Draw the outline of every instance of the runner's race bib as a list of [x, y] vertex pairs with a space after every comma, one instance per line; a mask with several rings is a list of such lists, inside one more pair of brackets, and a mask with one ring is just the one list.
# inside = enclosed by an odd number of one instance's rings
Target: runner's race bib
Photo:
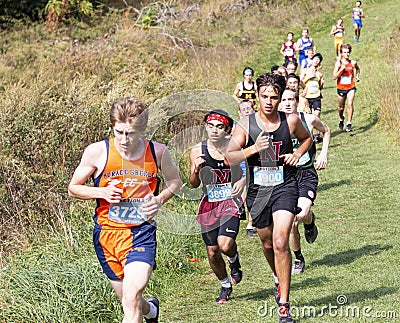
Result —
[[319, 92], [319, 87], [314, 85], [310, 86], [308, 88], [308, 94], [315, 94]]
[[340, 83], [343, 84], [347, 85], [351, 84], [351, 76], [341, 76], [340, 79]]
[[218, 184], [212, 184], [206, 185], [208, 200], [210, 202], [217, 202], [227, 200], [232, 198], [232, 183], [228, 182], [230, 183]]
[[306, 153], [302, 155], [298, 162], [296, 166], [302, 166], [309, 162], [310, 160], [310, 156], [308, 152], [306, 152]]
[[343, 37], [343, 33], [342, 32], [338, 32], [334, 35], [337, 37]]
[[292, 48], [286, 48], [285, 51], [285, 56], [290, 56], [288, 57], [293, 56], [294, 52]]
[[144, 215], [142, 209], [142, 204], [146, 202], [143, 198], [129, 198], [125, 199], [121, 199], [121, 202], [117, 204], [110, 204], [110, 207], [108, 217], [111, 221], [120, 223], [129, 224], [140, 224], [146, 221], [146, 215]]
[[253, 171], [254, 175], [254, 184], [264, 186], [275, 186], [280, 184], [284, 182], [284, 179], [283, 166], [279, 166], [277, 167], [254, 167]]

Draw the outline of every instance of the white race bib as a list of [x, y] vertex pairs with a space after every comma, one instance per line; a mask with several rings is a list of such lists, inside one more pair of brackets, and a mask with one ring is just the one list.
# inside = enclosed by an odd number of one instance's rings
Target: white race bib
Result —
[[315, 94], [319, 92], [319, 87], [317, 86], [313, 86], [313, 85], [309, 87], [308, 88], [308, 94]]
[[110, 207], [108, 217], [111, 221], [120, 223], [129, 224], [140, 224], [146, 221], [147, 216], [143, 214], [142, 205], [145, 202], [143, 198], [131, 198], [129, 199], [122, 199], [120, 203], [116, 204], [110, 204]]
[[285, 51], [285, 56], [293, 56], [294, 52], [292, 48], [286, 48]]
[[299, 160], [298, 164], [295, 166], [302, 166], [309, 162], [310, 161], [310, 157], [308, 152], [304, 153], [306, 154], [303, 154]]
[[351, 76], [341, 76], [340, 79], [340, 83], [346, 85], [352, 84], [351, 83], [351, 78], [352, 80]]
[[217, 202], [227, 200], [232, 198], [232, 184], [230, 181], [229, 183], [219, 184], [212, 184], [206, 185], [208, 200], [210, 202]]
[[264, 186], [275, 186], [280, 184], [284, 182], [284, 179], [283, 166], [279, 166], [277, 167], [254, 167], [253, 171], [254, 175], [254, 184]]

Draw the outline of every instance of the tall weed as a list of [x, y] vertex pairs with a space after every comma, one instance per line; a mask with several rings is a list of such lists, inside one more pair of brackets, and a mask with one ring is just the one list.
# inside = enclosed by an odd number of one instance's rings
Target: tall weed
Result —
[[383, 126], [400, 142], [400, 132], [398, 131], [400, 128], [400, 55], [400, 46], [396, 40], [400, 37], [400, 30], [399, 28], [393, 29], [391, 34], [387, 41], [384, 44], [382, 50], [385, 62], [388, 66], [388, 68], [384, 70], [387, 74], [378, 79], [378, 88], [380, 93], [379, 98], [379, 117]]

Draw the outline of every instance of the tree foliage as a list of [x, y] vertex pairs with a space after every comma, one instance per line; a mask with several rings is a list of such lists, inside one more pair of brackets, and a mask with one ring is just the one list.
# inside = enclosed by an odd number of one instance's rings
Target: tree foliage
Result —
[[46, 24], [49, 30], [54, 30], [58, 29], [58, 25], [66, 18], [72, 15], [89, 15], [93, 13], [93, 4], [88, 0], [49, 0], [45, 8], [44, 12], [46, 16]]
[[0, 0], [0, 27], [4, 29], [10, 27], [10, 22], [15, 19], [28, 19], [34, 21], [38, 21], [42, 18], [42, 14], [48, 0], [22, 0], [18, 1], [10, 0]]
[[48, 27], [52, 29], [57, 28], [59, 23], [69, 17], [78, 17], [83, 15], [86, 16], [92, 14], [95, 1], [87, 0], [23, 0], [19, 1], [9, 0], [0, 0], [0, 25], [2, 29], [9, 28], [12, 24], [10, 23], [14, 20], [28, 19], [32, 21], [38, 21], [45, 20]]

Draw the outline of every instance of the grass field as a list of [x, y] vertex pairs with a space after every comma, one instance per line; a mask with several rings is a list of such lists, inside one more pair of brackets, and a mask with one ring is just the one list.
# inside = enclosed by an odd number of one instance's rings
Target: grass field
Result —
[[[327, 170], [319, 172], [320, 182], [318, 196], [314, 208], [320, 233], [315, 243], [311, 245], [302, 240], [302, 248], [307, 267], [304, 274], [293, 276], [290, 300], [296, 322], [400, 322], [400, 284], [399, 271], [400, 248], [398, 243], [400, 207], [400, 156], [398, 143], [384, 131], [385, 125], [379, 122], [379, 100], [387, 74], [394, 76], [389, 65], [383, 60], [386, 56], [383, 45], [392, 31], [400, 25], [394, 14], [399, 11], [400, 5], [397, 1], [377, 0], [362, 4], [366, 15], [360, 43], [354, 45], [349, 7], [337, 14], [345, 19], [346, 38], [353, 46], [352, 58], [357, 60], [361, 68], [361, 81], [357, 86], [353, 124], [355, 131], [351, 133], [340, 132], [337, 127], [336, 94], [335, 82], [331, 78], [334, 61], [333, 38], [329, 36], [330, 26], [322, 18], [307, 26], [324, 58], [322, 71], [326, 82], [321, 119], [332, 128], [332, 136]], [[91, 244], [92, 223], [89, 219], [93, 211], [94, 203], [82, 202], [77, 209], [68, 210], [70, 214], [80, 215], [85, 219], [78, 223], [61, 218], [66, 224], [62, 233], [55, 232], [21, 250], [0, 270], [0, 322], [9, 323], [44, 322], [121, 322], [122, 310], [106, 279], [101, 272]], [[269, 267], [262, 253], [259, 240], [246, 238], [244, 221], [237, 240], [244, 270], [244, 280], [234, 288], [231, 300], [222, 306], [214, 302], [221, 286], [209, 267], [204, 246], [200, 234], [186, 235], [172, 233], [171, 226], [160, 222], [158, 237], [158, 266], [145, 293], [160, 298], [161, 308], [160, 322], [277, 322], [277, 317], [273, 292], [273, 282]], [[279, 47], [271, 47], [271, 42], [276, 45], [285, 39], [286, 29], [280, 35], [266, 35], [263, 43], [253, 62], [247, 62], [259, 73], [280, 62]], [[181, 201], [178, 212], [192, 215], [197, 202]], [[198, 258], [201, 262], [189, 262], [188, 258]], [[234, 84], [223, 84], [228, 89], [234, 89]], [[336, 17], [329, 17], [329, 21], [335, 22]]]

